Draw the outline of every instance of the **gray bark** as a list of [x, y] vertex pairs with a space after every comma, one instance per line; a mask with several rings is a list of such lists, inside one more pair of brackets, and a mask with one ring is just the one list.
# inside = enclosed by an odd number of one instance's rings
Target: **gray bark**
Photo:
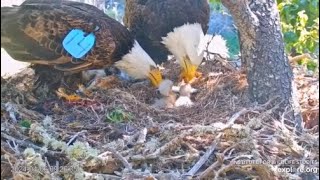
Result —
[[300, 109], [295, 92], [296, 88], [293, 79], [293, 73], [286, 54], [282, 35], [280, 27], [280, 19], [275, 0], [222, 0], [223, 5], [229, 9], [240, 32], [241, 54], [242, 62], [247, 74], [247, 78], [249, 86], [249, 95], [251, 100], [261, 104], [276, 96], [280, 97], [283, 101], [282, 106], [282, 112], [288, 107], [294, 112], [290, 114], [289, 119], [294, 118], [296, 125], [301, 126], [301, 120]]

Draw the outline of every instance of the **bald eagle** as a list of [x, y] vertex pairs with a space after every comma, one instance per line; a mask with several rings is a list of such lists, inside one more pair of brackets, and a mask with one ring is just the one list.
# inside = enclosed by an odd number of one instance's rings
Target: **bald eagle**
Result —
[[210, 14], [208, 0], [126, 0], [124, 23], [127, 28], [132, 32], [137, 40], [140, 44], [157, 64], [161, 64], [162, 62], [166, 61], [169, 54], [173, 54], [175, 56], [182, 68], [181, 78], [183, 78], [187, 83], [197, 75], [196, 69], [202, 61], [203, 55], [199, 46], [204, 35], [207, 32]]
[[[111, 18], [94, 6], [78, 2], [57, 0], [56, 1], [46, 0], [27, 0], [19, 6], [9, 7], [1, 7], [1, 48], [4, 48], [13, 59], [20, 61], [29, 62], [36, 65], [35, 73], [39, 72], [38, 76], [44, 76], [48, 79], [58, 79], [61, 78], [52, 73], [56, 72], [71, 73], [71, 74], [93, 69], [101, 69], [114, 66], [124, 71], [130, 76], [137, 79], [149, 79], [154, 86], [158, 86], [162, 79], [162, 75], [156, 64], [138, 43], [127, 29], [122, 24]], [[81, 30], [84, 34], [83, 38], [93, 33], [95, 37], [93, 48], [81, 57], [75, 57], [69, 53], [63, 45], [64, 38], [74, 29]], [[48, 67], [44, 70], [39, 69], [39, 68]]]

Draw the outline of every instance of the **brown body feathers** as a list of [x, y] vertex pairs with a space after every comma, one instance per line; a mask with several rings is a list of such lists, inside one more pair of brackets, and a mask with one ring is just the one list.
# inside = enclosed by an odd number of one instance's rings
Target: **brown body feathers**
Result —
[[[83, 70], [108, 67], [114, 64], [115, 61], [121, 60], [122, 56], [128, 53], [133, 46], [134, 41], [128, 30], [118, 22], [106, 15], [96, 7], [82, 3], [68, 1], [34, 0], [28, 0], [19, 6], [1, 8], [1, 47], [5, 49], [15, 60], [52, 66], [61, 71], [74, 72], [78, 72]], [[73, 29], [81, 29], [87, 33], [93, 32], [99, 26], [99, 30], [95, 32], [96, 38], [95, 46], [89, 52], [86, 56], [80, 59], [76, 59], [66, 52], [62, 45], [63, 38]]]

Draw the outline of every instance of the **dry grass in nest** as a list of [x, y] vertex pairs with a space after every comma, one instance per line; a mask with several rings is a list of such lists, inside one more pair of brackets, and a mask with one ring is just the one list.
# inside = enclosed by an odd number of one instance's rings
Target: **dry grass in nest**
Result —
[[[193, 87], [198, 89], [199, 93], [194, 94], [191, 98], [195, 103], [193, 107], [169, 109], [156, 109], [151, 106], [156, 95], [155, 89], [151, 88], [147, 83], [143, 82], [125, 86], [119, 84], [107, 90], [96, 90], [92, 98], [76, 103], [70, 103], [60, 99], [53, 99], [37, 103], [28, 89], [33, 80], [32, 72], [27, 70], [1, 84], [1, 105], [2, 143], [1, 155], [3, 156], [2, 167], [15, 167], [16, 164], [29, 162], [31, 155], [21, 153], [28, 147], [34, 149], [45, 162], [53, 166], [56, 160], [62, 164], [75, 166], [76, 162], [82, 162], [77, 175], [87, 178], [126, 179], [174, 179], [192, 177], [197, 177], [201, 179], [238, 179], [246, 178], [253, 179], [257, 176], [261, 179], [295, 179], [308, 176], [313, 178], [317, 173], [280, 172], [278, 168], [285, 168], [288, 164], [261, 163], [263, 160], [272, 159], [272, 162], [278, 162], [282, 160], [318, 162], [319, 158], [319, 142], [317, 126], [308, 125], [314, 129], [305, 130], [302, 134], [298, 135], [294, 132], [294, 128], [287, 126], [283, 115], [280, 119], [274, 119], [272, 115], [273, 107], [267, 106], [272, 100], [265, 105], [252, 107], [246, 95], [246, 76], [237, 71], [230, 71], [209, 60], [200, 70], [205, 74]], [[315, 94], [318, 84], [310, 80], [311, 86], [304, 76], [296, 79], [300, 93], [300, 103], [309, 121], [316, 122], [318, 115], [314, 111], [318, 106], [318, 98]], [[68, 148], [73, 147], [75, 141], [87, 143], [93, 148], [100, 151], [100, 155], [93, 155], [77, 161], [72, 160], [70, 153], [45, 144], [51, 141], [59, 145], [66, 144]], [[166, 77], [177, 82], [179, 66], [171, 61], [164, 71]], [[2, 171], [2, 178], [15, 176], [17, 178], [39, 175], [35, 172], [27, 172], [17, 171], [12, 174], [8, 171]], [[320, 166], [315, 163], [303, 164], [290, 165], [291, 167], [317, 170]], [[63, 176], [67, 179], [75, 179], [66, 174], [57, 174], [46, 172], [40, 177], [59, 177]], [[20, 123], [25, 120], [31, 121], [31, 127], [26, 128]], [[39, 165], [41, 160], [34, 157], [32, 162]], [[43, 147], [47, 148], [48, 152], [43, 152]], [[259, 163], [249, 163], [249, 159]], [[49, 117], [44, 116], [43, 112], [47, 113]], [[315, 113], [311, 118], [310, 112]], [[116, 116], [121, 116], [119, 121]]]

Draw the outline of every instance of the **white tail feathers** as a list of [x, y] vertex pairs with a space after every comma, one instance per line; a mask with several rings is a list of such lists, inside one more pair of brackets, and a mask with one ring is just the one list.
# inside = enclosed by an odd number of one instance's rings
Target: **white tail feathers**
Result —
[[134, 45], [130, 52], [124, 56], [123, 56], [122, 60], [119, 61], [115, 63], [115, 66], [120, 69], [124, 71], [130, 76], [136, 79], [143, 79], [147, 78], [151, 69], [151, 67], [156, 67], [155, 63], [151, 58], [143, 49], [136, 40], [134, 44]]
[[206, 45], [203, 40], [204, 40], [204, 34], [201, 25], [198, 23], [190, 24], [188, 23], [176, 28], [171, 32], [167, 34], [167, 36], [162, 38], [162, 42], [167, 48], [176, 58], [180, 63], [182, 62], [183, 58], [187, 55], [188, 55], [193, 65], [198, 65], [202, 62], [205, 46]]
[[220, 35], [216, 35], [214, 36], [210, 35], [206, 35], [206, 41], [210, 43], [209, 44], [207, 48], [210, 53], [214, 53], [219, 54], [224, 58], [229, 58], [229, 49], [228, 49], [226, 40]]

